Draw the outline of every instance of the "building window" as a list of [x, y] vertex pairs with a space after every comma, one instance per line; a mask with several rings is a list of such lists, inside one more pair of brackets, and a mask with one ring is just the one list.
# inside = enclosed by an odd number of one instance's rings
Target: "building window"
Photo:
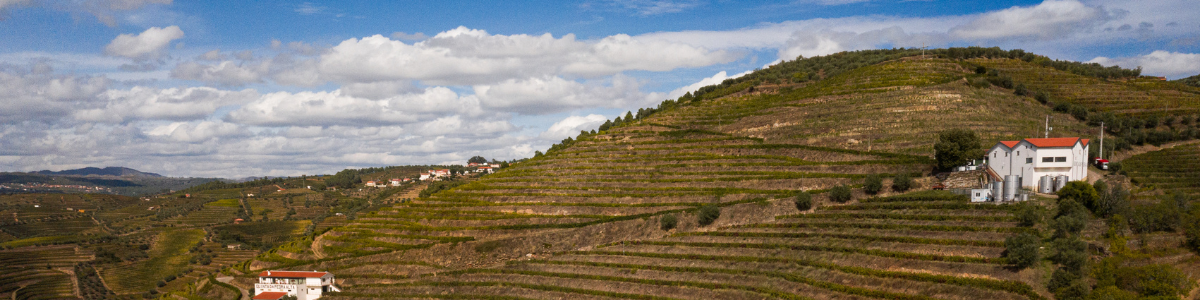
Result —
[[1043, 157], [1041, 161], [1045, 163], [1052, 162], [1054, 161], [1054, 158], [1052, 157]]
[[1033, 163], [1033, 158], [1026, 158], [1026, 163], [1029, 164]]
[[1066, 162], [1066, 157], [1055, 157], [1055, 162]]

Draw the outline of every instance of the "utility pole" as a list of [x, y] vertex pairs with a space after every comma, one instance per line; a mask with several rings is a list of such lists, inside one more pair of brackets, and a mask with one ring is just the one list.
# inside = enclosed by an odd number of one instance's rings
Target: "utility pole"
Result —
[[1103, 145], [1104, 139], [1104, 122], [1101, 122], [1100, 139], [1099, 159], [1103, 159], [1104, 143]]
[[1049, 124], [1049, 120], [1050, 116], [1048, 114], [1046, 117], [1045, 130], [1045, 134], [1044, 138], [1048, 138], [1049, 131], [1050, 129]]

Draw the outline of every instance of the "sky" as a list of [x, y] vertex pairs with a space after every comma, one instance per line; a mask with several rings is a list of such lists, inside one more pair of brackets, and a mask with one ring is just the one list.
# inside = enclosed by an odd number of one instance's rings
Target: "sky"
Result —
[[598, 127], [603, 121], [784, 60], [862, 49], [978, 46], [1025, 50], [1052, 58], [1144, 69], [1142, 74], [1178, 78], [1200, 74], [1200, 6], [1193, 0], [944, 1], [834, 0], [756, 1], [652, 0], [546, 1], [183, 1], [161, 0], [0, 0], [0, 171], [60, 170], [87, 167], [122, 166], [171, 176], [229, 178], [331, 174], [346, 168], [425, 164], [462, 164], [472, 156], [503, 160], [526, 158], [558, 141]]

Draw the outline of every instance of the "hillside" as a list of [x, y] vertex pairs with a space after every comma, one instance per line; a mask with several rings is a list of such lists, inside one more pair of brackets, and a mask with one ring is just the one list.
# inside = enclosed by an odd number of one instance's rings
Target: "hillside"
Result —
[[125, 176], [130, 176], [134, 177], [138, 176], [151, 177], [163, 177], [162, 175], [143, 172], [133, 169], [121, 167], [107, 167], [103, 168], [87, 167], [86, 168], [58, 171], [53, 171], [45, 170], [32, 173], [47, 175], [63, 175], [86, 176], [116, 176], [120, 177]]
[[[607, 123], [599, 132], [582, 133], [529, 160], [477, 180], [455, 183], [447, 190], [368, 213], [311, 241], [312, 251], [321, 255], [289, 260], [256, 260], [240, 271], [249, 272], [265, 269], [321, 269], [336, 272], [346, 292], [336, 298], [447, 297], [472, 298], [484, 295], [545, 298], [856, 298], [1043, 299], [1053, 295], [1045, 286], [1054, 264], [1017, 271], [1006, 266], [1004, 240], [1012, 234], [1040, 231], [1016, 225], [1018, 206], [971, 205], [944, 193], [874, 199], [861, 189], [866, 176], [884, 176], [882, 195], [893, 195], [890, 178], [899, 174], [916, 176], [916, 190], [928, 189], [933, 183], [933, 143], [944, 129], [965, 128], [980, 134], [985, 148], [1000, 140], [1042, 135], [1046, 116], [1052, 116], [1053, 136], [1095, 137], [1099, 131], [1074, 115], [1038, 101], [1034, 93], [1015, 93], [1011, 80], [1033, 80], [1019, 74], [1036, 74], [1042, 79], [1118, 81], [1076, 74], [1093, 69], [1087, 66], [1040, 62], [1034, 57], [949, 58], [945, 55], [920, 57], [907, 50], [839, 54], [789, 62], [691, 94]], [[1100, 90], [1034, 86], [1092, 112], [1116, 112], [1126, 118], [1142, 118], [1148, 112], [1116, 108], [1130, 96], [1113, 92], [1139, 84], [1136, 80]], [[1167, 103], [1194, 101], [1183, 85], [1155, 85], [1155, 93], [1175, 95]], [[817, 210], [799, 213], [791, 201], [801, 193], [815, 195]], [[839, 186], [852, 187], [854, 200], [844, 204], [831, 201], [828, 191]], [[701, 207], [719, 207], [720, 216], [708, 225], [698, 223]], [[670, 217], [679, 221], [669, 231], [660, 224]], [[1036, 204], [1055, 210], [1053, 200], [1041, 199]], [[1048, 222], [1035, 226], [1047, 231]]]

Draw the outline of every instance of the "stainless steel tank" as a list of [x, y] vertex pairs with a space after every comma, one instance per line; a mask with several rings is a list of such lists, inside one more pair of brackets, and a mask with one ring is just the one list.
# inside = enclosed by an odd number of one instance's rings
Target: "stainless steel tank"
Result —
[[992, 200], [994, 201], [998, 201], [1002, 198], [1002, 194], [1003, 184], [1001, 181], [991, 182]]
[[1014, 201], [1019, 187], [1019, 176], [1015, 175], [1006, 175], [1004, 179], [1003, 196], [1003, 201]]
[[1065, 175], [1058, 175], [1056, 179], [1056, 185], [1055, 192], [1064, 188], [1069, 181], [1069, 176]]
[[1054, 182], [1054, 178], [1049, 175], [1045, 175], [1040, 178], [1039, 187], [1039, 192], [1047, 194], [1054, 193], [1054, 189], [1055, 187]]

